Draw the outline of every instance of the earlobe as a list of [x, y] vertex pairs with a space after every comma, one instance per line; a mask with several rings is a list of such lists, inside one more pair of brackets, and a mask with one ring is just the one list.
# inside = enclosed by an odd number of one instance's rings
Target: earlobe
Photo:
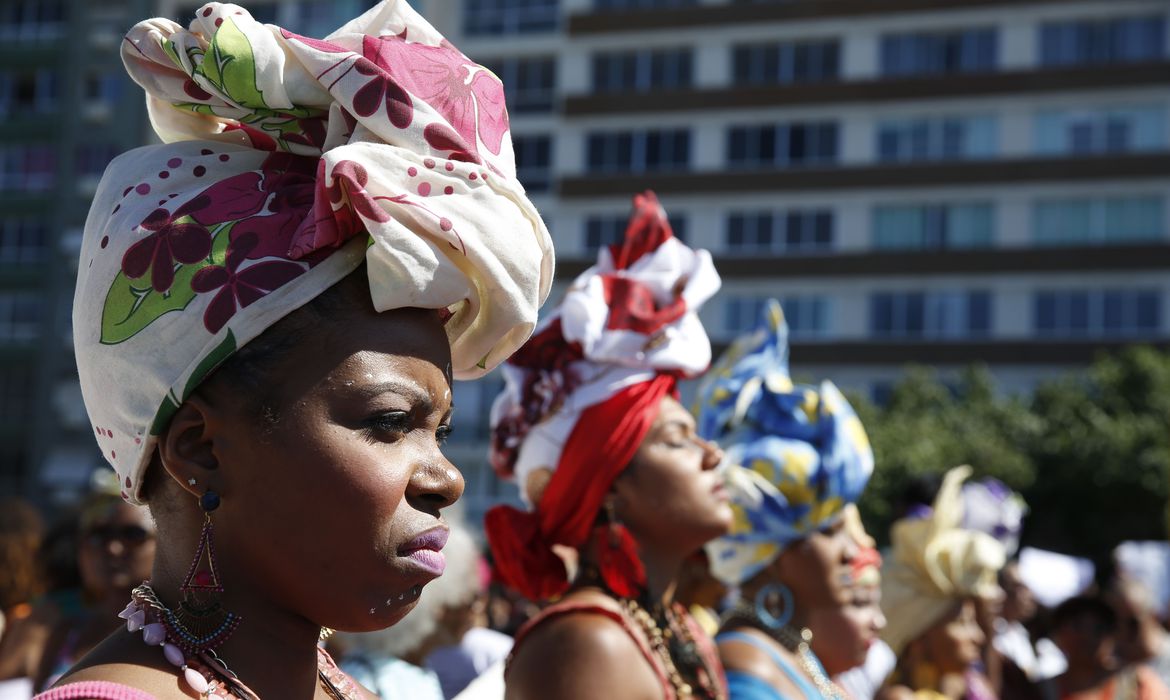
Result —
[[206, 401], [195, 394], [183, 403], [175, 414], [168, 428], [160, 438], [158, 450], [161, 463], [166, 473], [188, 493], [199, 497], [209, 489], [219, 491], [218, 459], [215, 455], [211, 416], [213, 411]]

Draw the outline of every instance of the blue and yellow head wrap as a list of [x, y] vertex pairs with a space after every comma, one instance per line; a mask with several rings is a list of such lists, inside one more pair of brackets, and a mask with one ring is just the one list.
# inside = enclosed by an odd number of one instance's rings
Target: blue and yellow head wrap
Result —
[[824, 380], [819, 387], [793, 384], [788, 368], [788, 328], [779, 302], [773, 299], [766, 304], [759, 327], [751, 334], [738, 339], [712, 369], [699, 389], [698, 422], [701, 437], [718, 441], [725, 450], [734, 497], [735, 522], [731, 533], [707, 544], [713, 573], [728, 584], [744, 583], [776, 558], [789, 544], [825, 527], [839, 517], [845, 505], [857, 501], [872, 472], [874, 461], [868, 437], [849, 403], [832, 383]]

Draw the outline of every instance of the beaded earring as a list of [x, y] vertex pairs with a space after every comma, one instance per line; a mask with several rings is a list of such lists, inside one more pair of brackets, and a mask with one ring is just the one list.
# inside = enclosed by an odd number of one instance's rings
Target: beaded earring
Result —
[[220, 506], [220, 498], [216, 492], [208, 489], [200, 499], [200, 505], [204, 513], [204, 522], [194, 558], [180, 590], [182, 600], [175, 611], [167, 610], [162, 614], [162, 621], [175, 643], [190, 654], [198, 654], [217, 648], [227, 640], [239, 625], [241, 617], [224, 609], [220, 597], [224, 590], [216, 560], [211, 513]]

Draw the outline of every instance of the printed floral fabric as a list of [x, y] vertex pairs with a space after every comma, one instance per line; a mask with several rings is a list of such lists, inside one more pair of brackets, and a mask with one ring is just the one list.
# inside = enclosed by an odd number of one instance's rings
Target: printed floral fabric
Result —
[[379, 311], [408, 307], [438, 309], [445, 316], [456, 378], [475, 378], [498, 364], [529, 338], [553, 277], [553, 251], [548, 231], [517, 180], [502, 86], [497, 77], [459, 52], [403, 1], [385, 0], [323, 40], [302, 37], [275, 26], [260, 24], [238, 5], [210, 3], [199, 9], [188, 30], [166, 19], [145, 20], [130, 31], [121, 48], [129, 75], [146, 90], [151, 122], [164, 144], [136, 149], [115, 159], [103, 178], [86, 223], [74, 307], [74, 336], [84, 398], [102, 451], [119, 473], [126, 499], [137, 502], [139, 481], [159, 434], [182, 401], [224, 358], [366, 262], [372, 301]]
[[756, 331], [737, 340], [711, 370], [700, 387], [697, 407], [699, 435], [717, 441], [725, 450], [733, 496], [734, 526], [729, 534], [707, 544], [713, 574], [733, 586], [746, 581], [777, 557], [787, 545], [825, 527], [841, 515], [842, 509], [859, 497], [873, 471], [873, 455], [866, 433], [851, 406], [831, 382], [825, 381], [818, 387], [793, 384], [789, 372], [787, 326], [779, 301], [769, 300]]
[[622, 389], [652, 379], [661, 372], [693, 378], [707, 368], [711, 359], [710, 342], [697, 314], [700, 307], [718, 291], [721, 282], [708, 251], [691, 249], [673, 236], [666, 215], [653, 192], [635, 196], [633, 214], [623, 243], [601, 249], [597, 263], [581, 274], [570, 286], [561, 303], [525, 345], [503, 367], [505, 387], [493, 406], [491, 460], [498, 475], [516, 480], [527, 500], [527, 476], [535, 469], [557, 470], [561, 450], [582, 411], [609, 398]]
[[888, 623], [880, 636], [899, 655], [905, 645], [926, 631], [956, 604], [969, 597], [998, 595], [997, 575], [1006, 562], [1005, 546], [988, 534], [963, 528], [964, 515], [962, 485], [971, 472], [970, 466], [953, 468], [947, 473], [932, 508], [926, 517], [905, 518], [894, 523], [891, 529], [891, 552], [885, 559], [882, 574], [882, 607]]

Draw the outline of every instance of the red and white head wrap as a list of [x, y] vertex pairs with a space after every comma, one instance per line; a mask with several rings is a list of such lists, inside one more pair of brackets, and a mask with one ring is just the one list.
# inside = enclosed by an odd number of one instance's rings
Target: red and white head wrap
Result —
[[[562, 302], [531, 339], [503, 365], [506, 387], [493, 407], [491, 460], [499, 476], [517, 480], [531, 513], [500, 505], [487, 514], [486, 528], [498, 570], [506, 583], [534, 599], [545, 599], [563, 592], [568, 583], [564, 567], [550, 547], [555, 544], [579, 547], [590, 539], [603, 499], [614, 479], [628, 464], [656, 418], [662, 397], [675, 392], [676, 379], [697, 376], [711, 361], [710, 343], [696, 312], [721, 286], [709, 252], [690, 248], [673, 236], [665, 213], [652, 192], [634, 197], [634, 211], [623, 243], [600, 250], [598, 262], [575, 280]], [[632, 540], [623, 527], [621, 551], [600, 565], [607, 583], [619, 595], [634, 591], [645, 582]]]

